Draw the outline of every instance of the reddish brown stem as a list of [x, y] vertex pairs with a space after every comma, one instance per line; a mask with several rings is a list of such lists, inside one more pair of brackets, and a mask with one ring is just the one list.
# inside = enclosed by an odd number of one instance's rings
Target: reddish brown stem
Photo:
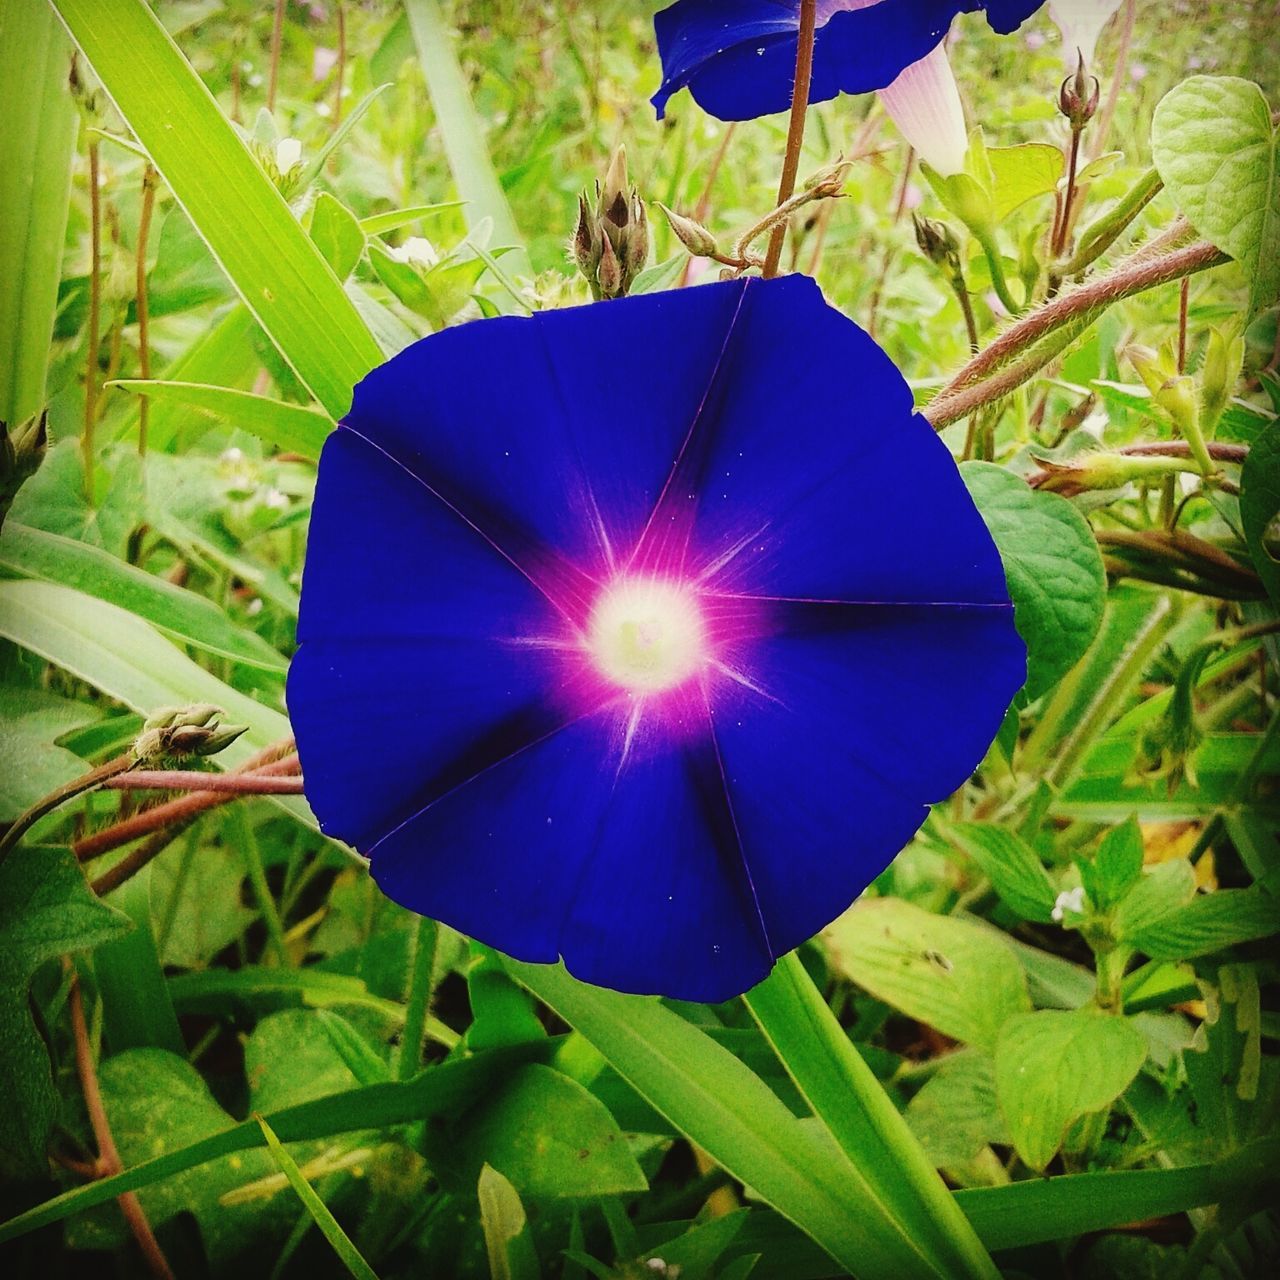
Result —
[[138, 770], [131, 773], [119, 775], [103, 784], [105, 789], [128, 790], [178, 790], [194, 792], [211, 792], [244, 795], [260, 794], [273, 795], [301, 794], [304, 790], [302, 777], [279, 777], [254, 773], [242, 774], [206, 773], [189, 770]]
[[[803, 140], [812, 74], [814, 39], [816, 24], [816, 0], [801, 0], [796, 70], [794, 82], [786, 150], [776, 204], [780, 206], [790, 199], [794, 192]], [[787, 224], [784, 218], [772, 231], [762, 275], [767, 279], [777, 275]]]
[[[100, 1089], [86, 1022], [79, 979], [70, 957], [64, 957], [64, 966], [70, 975], [69, 1008], [73, 1034], [77, 1071], [89, 1119], [99, 1150], [98, 1167], [102, 1176], [111, 1176], [122, 1171], [123, 1167], [112, 1133]], [[156, 1238], [136, 1193], [126, 1192], [116, 1197], [119, 1207], [151, 1273], [162, 1280], [174, 1280], [173, 1273]]]

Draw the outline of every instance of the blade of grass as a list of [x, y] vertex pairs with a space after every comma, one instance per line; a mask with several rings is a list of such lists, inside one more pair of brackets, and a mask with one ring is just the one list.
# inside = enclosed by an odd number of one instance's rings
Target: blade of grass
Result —
[[0, 183], [0, 333], [0, 420], [15, 426], [40, 411], [44, 404], [46, 371], [53, 330], [68, 212], [77, 112], [69, 91], [70, 47], [54, 16], [43, 3], [6, 2], [0, 6]]
[[295, 219], [288, 206], [153, 13], [142, 0], [50, 0], [121, 113], [249, 309], [314, 396], [335, 419], [349, 408], [352, 388], [381, 358], [378, 347], [331, 269]]
[[[511, 248], [506, 263], [514, 277], [532, 277], [532, 269], [510, 207], [489, 156], [482, 123], [473, 105], [455, 53], [453, 36], [445, 24], [437, 0], [406, 0], [406, 12], [448, 161], [460, 198], [465, 202], [464, 215], [469, 229], [473, 229], [486, 217], [493, 221], [492, 245]], [[512, 300], [500, 293], [494, 300], [499, 309], [510, 312], [518, 309]]]
[[218, 417], [284, 451], [294, 452], [311, 459], [317, 459], [325, 438], [333, 425], [333, 418], [326, 412], [306, 406], [288, 403], [241, 390], [180, 381], [122, 379], [106, 384], [159, 402], [184, 406]]
[[318, 1194], [302, 1174], [296, 1162], [284, 1147], [267, 1121], [260, 1115], [255, 1118], [278, 1169], [283, 1173], [317, 1227], [324, 1236], [348, 1272], [358, 1280], [377, 1280], [376, 1274], [357, 1249]]
[[733, 1176], [750, 1185], [755, 1193], [796, 1224], [859, 1280], [886, 1280], [943, 1274], [924, 1264], [918, 1247], [887, 1214], [860, 1172], [847, 1162], [840, 1151], [798, 1120], [773, 1091], [741, 1061], [679, 1015], [652, 999], [618, 994], [578, 982], [561, 967], [506, 962], [514, 977], [582, 1034], [644, 1099]]

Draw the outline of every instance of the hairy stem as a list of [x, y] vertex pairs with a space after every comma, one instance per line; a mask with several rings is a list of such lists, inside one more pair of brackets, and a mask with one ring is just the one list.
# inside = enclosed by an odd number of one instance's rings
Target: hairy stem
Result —
[[[790, 199], [794, 191], [803, 139], [812, 73], [814, 40], [816, 25], [816, 0], [801, 0], [796, 70], [784, 164], [776, 202], [780, 207]], [[762, 274], [766, 279], [777, 275], [786, 229], [786, 220], [781, 218], [773, 229]]]
[[40, 819], [68, 800], [107, 784], [135, 766], [136, 759], [130, 750], [55, 789], [32, 805], [15, 820], [0, 838], [0, 863], [4, 860], [25, 833]]
[[128, 790], [180, 790], [196, 792], [218, 792], [239, 795], [285, 795], [304, 794], [303, 778], [288, 776], [275, 776], [262, 773], [208, 773], [191, 770], [137, 770], [129, 774], [119, 776], [102, 783], [107, 789]]

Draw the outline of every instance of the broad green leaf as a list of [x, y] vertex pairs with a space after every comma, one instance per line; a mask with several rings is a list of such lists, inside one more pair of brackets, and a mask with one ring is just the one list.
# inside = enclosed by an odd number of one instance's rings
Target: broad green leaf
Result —
[[962, 849], [976, 861], [1003, 901], [1026, 920], [1050, 923], [1057, 893], [1036, 851], [1015, 832], [997, 823], [975, 823], [958, 824], [949, 832]]
[[0, 823], [11, 822], [33, 804], [60, 786], [82, 775], [90, 767], [86, 761], [71, 751], [54, 744], [58, 737], [99, 718], [99, 712], [88, 704], [70, 700], [37, 688], [0, 685], [0, 722], [4, 727], [0, 737]]
[[999, 1104], [1018, 1155], [1032, 1168], [1040, 1171], [1052, 1160], [1074, 1120], [1109, 1106], [1131, 1082], [1147, 1057], [1147, 1044], [1141, 1033], [1127, 1020], [1090, 1010], [1069, 1011], [1045, 1010], [1013, 1017], [1003, 1028], [995, 1053], [995, 1080]]
[[[433, 106], [444, 149], [460, 198], [465, 202], [464, 213], [469, 228], [474, 231], [485, 218], [492, 219], [493, 233], [491, 244], [512, 249], [505, 266], [516, 277], [532, 278], [533, 272], [505, 194], [493, 168], [485, 140], [483, 125], [472, 103], [467, 84], [456, 57], [454, 37], [446, 25], [437, 0], [405, 0], [409, 24]], [[519, 310], [512, 299], [500, 291], [493, 300], [503, 312]]]
[[1147, 936], [1161, 928], [1165, 920], [1192, 900], [1196, 891], [1195, 871], [1187, 860], [1180, 858], [1159, 864], [1144, 873], [1127, 894], [1116, 911], [1114, 929], [1119, 940], [1129, 944], [1132, 938]]
[[1254, 566], [1262, 580], [1274, 605], [1280, 607], [1280, 452], [1280, 423], [1272, 423], [1255, 441], [1241, 470], [1240, 517]]
[[1280, 902], [1261, 885], [1245, 889], [1225, 889], [1197, 896], [1145, 925], [1127, 924], [1124, 942], [1155, 960], [1186, 960], [1208, 955], [1231, 946], [1271, 936], [1280, 931]]
[[71, 47], [46, 4], [6, 0], [0, 7], [0, 180], [0, 364], [0, 420], [14, 427], [44, 408], [46, 376], [67, 222], [78, 114], [68, 87]]
[[1069, 502], [1058, 495], [1030, 490], [1025, 481], [993, 463], [971, 462], [963, 465], [960, 472], [1002, 556], [1018, 629], [1028, 649], [1027, 697], [1034, 700], [1058, 682], [1084, 654], [1101, 626], [1106, 594], [1106, 581], [1100, 553], [1087, 522]]
[[146, 396], [157, 403], [178, 406], [218, 418], [261, 439], [271, 446], [316, 460], [334, 420], [322, 410], [286, 402], [242, 390], [177, 381], [121, 379], [112, 384], [124, 390]]
[[999, 932], [962, 920], [934, 914], [894, 897], [861, 900], [824, 931], [835, 969], [883, 1002], [957, 1040], [991, 1050], [1002, 1027], [1008, 1019], [1030, 1009], [1025, 976], [1017, 957]]
[[[332, 1095], [274, 1112], [265, 1117], [283, 1142], [323, 1140], [341, 1134], [433, 1120], [466, 1109], [508, 1075], [514, 1064], [529, 1059], [527, 1050], [505, 1050], [488, 1053], [430, 1068], [410, 1081], [379, 1084]], [[264, 1148], [266, 1142], [255, 1120], [246, 1120], [156, 1154], [154, 1144], [122, 1173], [74, 1188], [0, 1224], [0, 1244], [111, 1200], [123, 1192], [152, 1186], [221, 1158]], [[182, 1059], [175, 1060], [189, 1084], [192, 1075], [203, 1090], [203, 1081]], [[141, 1050], [134, 1054], [157, 1054], [161, 1051]], [[129, 1096], [142, 1097], [132, 1089]]]
[[87, 950], [122, 936], [130, 927], [129, 919], [93, 896], [76, 861], [67, 849], [27, 845], [13, 849], [0, 865], [0, 1067], [0, 1084], [6, 1104], [0, 1110], [0, 1172], [7, 1177], [36, 1178], [47, 1176], [46, 1143], [58, 1113], [59, 1103], [47, 1050], [33, 1022], [29, 1007], [29, 986], [38, 967], [66, 953]]
[[689, 260], [689, 255], [682, 251], [663, 261], [646, 268], [638, 274], [632, 284], [630, 291], [632, 295], [663, 291], [675, 287], [680, 279]]
[[496, 1169], [485, 1164], [478, 1178], [477, 1190], [481, 1223], [485, 1239], [491, 1280], [537, 1280], [541, 1272], [529, 1229], [527, 1217], [518, 1193], [509, 1181]]
[[0, 534], [0, 565], [17, 574], [72, 588], [121, 607], [151, 623], [175, 639], [207, 652], [265, 670], [283, 672], [287, 661], [256, 634], [233, 625], [225, 612], [203, 597], [135, 567], [90, 544], [9, 521]]
[[987, 149], [986, 156], [994, 176], [993, 199], [993, 215], [995, 223], [1000, 224], [1013, 212], [1031, 199], [1052, 193], [1062, 176], [1063, 154], [1058, 147], [1045, 143], [1025, 143], [1020, 145]]
[[895, 1280], [921, 1264], [918, 1252], [904, 1246], [899, 1228], [867, 1193], [859, 1174], [816, 1134], [809, 1132], [753, 1072], [686, 1020], [652, 999], [623, 995], [577, 982], [559, 967], [508, 962], [511, 973], [583, 1035], [650, 1104], [722, 1166], [823, 1246], [839, 1263], [866, 1280]]
[[1255, 314], [1280, 298], [1280, 148], [1267, 99], [1257, 84], [1239, 77], [1192, 76], [1171, 90], [1157, 106], [1152, 123], [1152, 151], [1156, 167], [1168, 191], [1199, 234], [1240, 263], [1250, 284], [1249, 312]]
[[659, 1271], [651, 1262], [655, 1257], [665, 1266], [667, 1275], [676, 1274], [678, 1280], [706, 1280], [714, 1274], [719, 1280], [724, 1280], [732, 1274], [731, 1266], [715, 1271], [716, 1265], [746, 1224], [749, 1210], [735, 1210], [693, 1225], [686, 1232], [650, 1251], [646, 1260], [653, 1271]]
[[377, 346], [331, 269], [297, 222], [287, 204], [143, 0], [53, 0], [55, 8], [115, 104], [253, 314], [295, 372], [334, 418], [348, 411], [353, 386], [382, 359]]
[[996, 1100], [993, 1059], [987, 1054], [973, 1049], [947, 1055], [937, 1070], [907, 1107], [906, 1118], [927, 1152], [939, 1168], [969, 1161], [990, 1143], [1009, 1143], [1008, 1130]]
[[486, 1164], [504, 1175], [524, 1198], [587, 1197], [645, 1191], [649, 1185], [615, 1120], [601, 1102], [576, 1081], [539, 1063], [522, 1067], [489, 1099], [467, 1116], [450, 1142], [468, 1186]]
[[1098, 905], [1106, 909], [1120, 902], [1141, 877], [1144, 857], [1144, 844], [1141, 829], [1135, 817], [1107, 831], [1103, 837], [1094, 860], [1096, 886], [1100, 899]]
[[345, 281], [355, 268], [365, 250], [366, 234], [355, 214], [328, 192], [321, 192], [317, 198], [311, 214], [310, 236], [339, 279]]

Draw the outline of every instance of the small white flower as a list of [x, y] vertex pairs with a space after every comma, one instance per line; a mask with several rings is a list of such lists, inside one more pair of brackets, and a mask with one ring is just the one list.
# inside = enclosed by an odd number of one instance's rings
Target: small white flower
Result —
[[251, 617], [257, 615], [262, 612], [264, 605], [263, 601], [260, 597], [256, 597], [250, 601], [246, 607], [246, 614]]
[[298, 139], [287, 137], [279, 140], [276, 145], [275, 152], [275, 166], [280, 176], [284, 176], [301, 163], [302, 151], [302, 145]]
[[285, 510], [290, 506], [288, 496], [278, 488], [269, 487], [264, 494], [262, 501], [266, 507], [276, 510]]
[[220, 460], [227, 464], [236, 464], [242, 461], [244, 457], [243, 451], [240, 448], [232, 446], [224, 450], [220, 456]]
[[1084, 889], [1081, 885], [1059, 893], [1052, 909], [1051, 916], [1054, 921], [1062, 923], [1067, 913], [1078, 916], [1084, 914]]
[[393, 247], [388, 250], [389, 255], [398, 262], [423, 266], [429, 268], [438, 264], [439, 256], [430, 241], [423, 237], [411, 236], [400, 247]]

